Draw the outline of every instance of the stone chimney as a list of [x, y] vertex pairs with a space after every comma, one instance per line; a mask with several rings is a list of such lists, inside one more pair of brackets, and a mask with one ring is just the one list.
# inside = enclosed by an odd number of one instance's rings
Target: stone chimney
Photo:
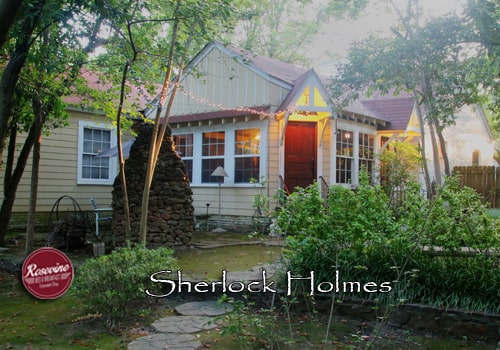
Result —
[[[151, 187], [150, 194], [148, 217], [147, 242], [147, 247], [154, 247], [165, 246], [170, 247], [190, 245], [192, 234], [194, 230], [194, 209], [192, 203], [192, 193], [184, 164], [179, 156], [175, 151], [170, 128], [168, 127], [161, 147]], [[150, 141], [153, 130], [153, 124], [144, 123], [139, 128], [138, 135], [131, 148], [129, 157], [125, 162], [125, 168], [131, 220], [131, 242], [138, 242], [141, 216], [141, 208], [143, 191], [149, 152]], [[112, 229], [116, 246], [122, 246], [126, 244], [122, 189], [119, 175], [115, 180], [112, 193], [112, 204], [113, 210]]]

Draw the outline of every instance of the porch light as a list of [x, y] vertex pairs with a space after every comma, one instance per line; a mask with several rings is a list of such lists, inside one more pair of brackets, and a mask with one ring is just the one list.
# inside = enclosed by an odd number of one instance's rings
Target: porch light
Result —
[[[211, 231], [213, 232], [225, 232], [226, 230], [221, 227], [221, 186], [224, 177], [228, 177], [229, 176], [225, 171], [223, 167], [219, 166], [218, 166], [211, 175], [212, 176], [216, 176], [218, 177], [219, 189], [219, 196], [218, 223], [218, 227], [215, 229]], [[208, 205], [207, 208], [208, 210]]]

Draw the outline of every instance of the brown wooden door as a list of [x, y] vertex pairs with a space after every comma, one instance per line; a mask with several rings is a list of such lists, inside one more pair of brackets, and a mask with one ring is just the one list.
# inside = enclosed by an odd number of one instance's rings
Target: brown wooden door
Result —
[[288, 122], [285, 133], [285, 170], [284, 179], [287, 187], [291, 192], [296, 187], [306, 187], [312, 183], [316, 178], [316, 170], [317, 166], [316, 153], [317, 142], [316, 141], [316, 123], [298, 122]]

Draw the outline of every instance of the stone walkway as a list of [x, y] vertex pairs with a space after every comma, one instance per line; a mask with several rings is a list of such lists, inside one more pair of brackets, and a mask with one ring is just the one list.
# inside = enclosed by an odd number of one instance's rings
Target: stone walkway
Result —
[[[220, 304], [213, 300], [188, 302], [174, 307], [176, 315], [171, 316], [160, 319], [154, 322], [151, 326], [153, 330], [150, 334], [136, 339], [128, 344], [128, 350], [155, 350], [159, 349], [178, 350], [194, 350], [200, 348], [202, 345], [195, 334], [200, 332], [215, 328], [217, 325], [215, 318], [233, 310], [231, 304]], [[233, 272], [228, 274], [227, 283], [234, 281], [240, 281], [245, 282], [262, 280], [262, 269], [266, 270], [270, 278], [275, 269], [275, 265], [269, 264], [264, 265], [255, 267], [248, 271]]]
[[[151, 325], [152, 331], [147, 335], [136, 339], [128, 344], [128, 350], [194, 350], [200, 348], [202, 345], [197, 336], [197, 333], [218, 327], [215, 318], [233, 310], [232, 305], [228, 304], [220, 305], [214, 300], [207, 300], [205, 301], [197, 301], [181, 304], [174, 307], [175, 315], [163, 318], [156, 321]], [[273, 264], [264, 264], [266, 265], [257, 266], [248, 271], [228, 272], [227, 284], [233, 281], [241, 281], [245, 282], [262, 280], [262, 269], [266, 270], [267, 276], [270, 277], [274, 271], [276, 266]], [[232, 245], [231, 243], [241, 245], [241, 236], [235, 235], [234, 242], [226, 237], [221, 238], [220, 234], [211, 236], [211, 233], [204, 233], [201, 239], [194, 239], [193, 245], [197, 248], [204, 249]], [[283, 245], [283, 240], [279, 239], [266, 241], [266, 245]], [[252, 242], [244, 242], [244, 244], [260, 244], [261, 242], [254, 241]]]
[[226, 313], [232, 311], [232, 306], [227, 304], [221, 305], [214, 301], [196, 301], [178, 305], [175, 309], [177, 315], [163, 318], [156, 321], [150, 326], [154, 329], [152, 334], [136, 339], [127, 345], [129, 350], [154, 350], [158, 349], [181, 350], [194, 350], [200, 348], [202, 345], [195, 334], [207, 330], [212, 329], [216, 327], [215, 317]]

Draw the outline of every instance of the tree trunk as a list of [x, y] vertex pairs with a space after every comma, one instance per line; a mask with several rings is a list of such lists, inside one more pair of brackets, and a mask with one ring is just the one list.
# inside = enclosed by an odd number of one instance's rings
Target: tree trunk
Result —
[[3, 46], [10, 28], [22, 4], [23, 0], [2, 0], [0, 3], [0, 47]]
[[[8, 62], [3, 71], [0, 81], [0, 162], [3, 158], [3, 153], [8, 132], [9, 122], [12, 116], [13, 100], [14, 91], [20, 76], [20, 73], [26, 61], [30, 47], [31, 41], [31, 36], [43, 13], [35, 5], [29, 19], [24, 20], [23, 25], [23, 29], [24, 37], [18, 39], [17, 45], [11, 54]], [[38, 6], [43, 7], [45, 0], [41, 0]]]
[[447, 152], [446, 142], [444, 138], [444, 136], [440, 127], [436, 125], [436, 132], [439, 142], [440, 151], [443, 158], [444, 167], [444, 171], [446, 176], [451, 176], [451, 171], [450, 164]]
[[[125, 170], [123, 154], [122, 146], [121, 129], [121, 122], [122, 108], [125, 96], [125, 92], [127, 76], [130, 65], [128, 61], [124, 67], [122, 78], [119, 104], [117, 112], [117, 136], [118, 152], [120, 172], [119, 171], [123, 198], [123, 204], [125, 219], [125, 236], [126, 240], [130, 240], [131, 236], [130, 215], [128, 196], [126, 177]], [[135, 60], [135, 54], [134, 57]]]
[[429, 120], [428, 124], [429, 128], [432, 146], [434, 171], [435, 179], [434, 179], [438, 189], [442, 186], [441, 167], [439, 153], [438, 142], [437, 144], [436, 134], [433, 121]]
[[[428, 199], [432, 194], [432, 184], [430, 178], [426, 156], [425, 135], [425, 124], [422, 113], [421, 109], [421, 105], [417, 101], [416, 106], [416, 112], [420, 128], [421, 140], [420, 150], [422, 157], [422, 166], [424, 173], [424, 178], [426, 186]], [[416, 95], [415, 98], [417, 100]]]
[[31, 180], [30, 187], [30, 194], [28, 215], [25, 248], [25, 253], [27, 257], [33, 250], [35, 230], [35, 221], [37, 198], [38, 189], [39, 169], [41, 154], [41, 144], [43, 123], [46, 118], [43, 118], [42, 113], [42, 104], [39, 98], [36, 97], [32, 99], [32, 107], [34, 114], [34, 120], [32, 128], [34, 129], [35, 139], [33, 148]]
[[37, 198], [38, 189], [39, 169], [41, 154], [41, 137], [42, 139], [41, 127], [33, 149], [32, 164], [32, 168], [30, 190], [30, 195], [28, 216], [26, 237], [25, 252], [26, 256], [30, 254], [33, 250], [34, 245], [35, 225], [35, 221]]
[[18, 186], [23, 174], [31, 150], [38, 134], [34, 124], [30, 129], [18, 157], [15, 169], [13, 169], [13, 165], [15, 154], [15, 141], [17, 130], [16, 128], [12, 128], [9, 143], [9, 147], [7, 163], [5, 170], [4, 183], [4, 198], [0, 210], [0, 246], [5, 246], [5, 238], [10, 222], [12, 209], [15, 199]]
[[[157, 139], [160, 121], [161, 119], [162, 109], [170, 89], [171, 77], [174, 60], [174, 56], [177, 39], [179, 20], [176, 15], [179, 12], [181, 1], [177, 0], [176, 8], [174, 11], [174, 18], [176, 18], [173, 24], [169, 52], [167, 70], [160, 95], [155, 121], [149, 153], [148, 162], [142, 200], [139, 239], [139, 244], [145, 248], [147, 244], [147, 225], [149, 210], [149, 204], [150, 190], [156, 164], [158, 153], [164, 138]], [[165, 123], [168, 123], [168, 113], [166, 113]], [[171, 101], [173, 97], [173, 92], [170, 97]]]

